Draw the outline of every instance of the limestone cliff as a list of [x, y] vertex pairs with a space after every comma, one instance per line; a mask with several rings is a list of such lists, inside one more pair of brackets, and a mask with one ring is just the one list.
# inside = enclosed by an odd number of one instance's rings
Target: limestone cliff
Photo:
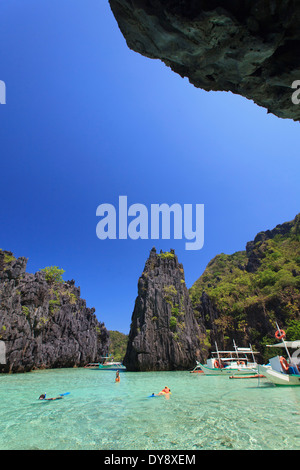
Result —
[[300, 40], [300, 3], [294, 0], [126, 0], [109, 0], [112, 10], [129, 47], [147, 57], [160, 59], [175, 72], [183, 77], [187, 77], [192, 84], [207, 91], [229, 91], [243, 96], [266, 108], [270, 112], [282, 118], [300, 120], [300, 106], [292, 103], [291, 96], [294, 91], [291, 87], [293, 82], [300, 79], [300, 61], [298, 52]]
[[288, 340], [297, 340], [300, 336], [300, 213], [293, 220], [279, 225], [273, 229], [264, 231], [257, 234], [253, 241], [247, 243], [246, 250], [235, 253], [231, 255], [221, 254], [212, 259], [201, 276], [194, 284], [190, 290], [190, 294], [196, 317], [198, 321], [207, 330], [207, 341], [213, 349], [215, 340], [221, 349], [231, 349], [233, 338], [241, 346], [246, 346], [251, 342], [262, 354], [261, 358], [268, 359], [267, 355], [271, 350], [264, 345], [275, 342], [274, 333], [276, 329], [275, 320], [286, 330]]
[[93, 362], [100, 356], [107, 354], [109, 338], [108, 333], [103, 323], [99, 323], [95, 315], [95, 309], [86, 308], [86, 302], [80, 296], [80, 288], [76, 287], [74, 281], [62, 282], [48, 282], [43, 271], [32, 274], [26, 272], [27, 259], [23, 257], [16, 259], [11, 252], [0, 250], [0, 340], [5, 343], [6, 351], [6, 365], [0, 365], [0, 372], [20, 372], [29, 371], [35, 368], [49, 368], [83, 366], [88, 362]]
[[185, 369], [194, 367], [197, 359], [201, 358], [201, 351], [204, 347], [202, 343], [203, 332], [196, 322], [184, 278], [184, 270], [173, 250], [170, 252], [157, 254], [155, 248], [153, 248], [147, 261], [143, 272], [138, 282], [138, 294], [133, 312], [128, 344], [124, 362], [129, 371], [142, 371], [155, 370], [159, 371]]

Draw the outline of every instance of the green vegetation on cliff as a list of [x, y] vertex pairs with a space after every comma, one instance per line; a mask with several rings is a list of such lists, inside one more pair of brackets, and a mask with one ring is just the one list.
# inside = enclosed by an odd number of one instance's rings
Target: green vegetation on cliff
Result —
[[45, 278], [48, 283], [63, 283], [62, 273], [63, 275], [65, 272], [64, 270], [59, 268], [56, 266], [51, 266], [41, 269], [41, 271], [45, 273]]
[[[247, 251], [237, 252], [231, 255], [220, 254], [209, 263], [203, 274], [189, 290], [196, 316], [200, 317], [201, 309], [201, 299], [204, 291], [207, 295], [219, 317], [213, 320], [215, 325], [222, 332], [225, 342], [239, 334], [251, 342], [263, 344], [272, 342], [271, 331], [265, 337], [261, 336], [267, 332], [258, 327], [264, 323], [261, 316], [264, 316], [266, 322], [275, 327], [275, 319], [290, 332], [288, 340], [295, 331], [300, 333], [300, 213], [293, 221], [277, 226], [274, 230], [263, 232], [257, 235], [254, 241], [247, 244]], [[203, 321], [209, 325], [210, 319], [207, 314]]]
[[172, 252], [161, 252], [158, 256], [162, 259], [173, 259], [175, 258], [175, 254]]

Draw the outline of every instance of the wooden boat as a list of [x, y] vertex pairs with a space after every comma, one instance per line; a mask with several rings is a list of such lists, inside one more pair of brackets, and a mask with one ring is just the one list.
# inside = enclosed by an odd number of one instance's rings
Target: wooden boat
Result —
[[255, 359], [255, 354], [259, 354], [253, 351], [252, 347], [246, 348], [241, 348], [237, 347], [235, 341], [233, 341], [234, 347], [234, 351], [219, 351], [218, 348], [217, 343], [215, 343], [216, 351], [212, 353], [212, 357], [207, 360], [207, 364], [203, 364], [197, 361], [197, 367], [201, 368], [205, 375], [217, 375], [221, 376], [236, 375], [255, 375], [257, 372], [257, 367], [258, 365]]
[[85, 368], [93, 370], [104, 370], [117, 371], [121, 372], [122, 371], [126, 371], [126, 367], [121, 363], [123, 362], [118, 362], [114, 361], [112, 357], [108, 356], [100, 358], [102, 361], [94, 363], [90, 363], [85, 366]]

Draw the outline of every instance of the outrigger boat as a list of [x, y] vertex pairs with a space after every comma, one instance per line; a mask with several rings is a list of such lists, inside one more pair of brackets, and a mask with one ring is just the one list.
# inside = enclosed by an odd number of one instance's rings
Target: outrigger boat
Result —
[[215, 343], [216, 351], [212, 353], [212, 357], [207, 360], [207, 364], [204, 365], [197, 361], [197, 364], [194, 370], [199, 369], [203, 371], [205, 375], [237, 375], [256, 375], [258, 366], [254, 355], [259, 353], [253, 351], [252, 346], [248, 348], [241, 348], [237, 347], [235, 341], [233, 341], [234, 347], [234, 351], [219, 351], [218, 348], [217, 343]]
[[[277, 329], [275, 336], [277, 340], [281, 340], [281, 342], [273, 345], [267, 345], [267, 347], [284, 348], [289, 360], [281, 356], [278, 355], [270, 359], [270, 363], [267, 365], [259, 365], [258, 367], [259, 373], [262, 373], [266, 378], [269, 381], [275, 385], [279, 385], [300, 386], [300, 359], [298, 355], [300, 352], [300, 340], [294, 341], [285, 341], [286, 334], [284, 330], [280, 329], [276, 322]], [[290, 354], [289, 349], [296, 349], [292, 356]]]
[[117, 371], [121, 372], [122, 371], [126, 371], [126, 367], [121, 363], [123, 362], [117, 362], [113, 360], [113, 357], [107, 356], [99, 358], [103, 361], [96, 363], [90, 363], [85, 366], [85, 368], [95, 370], [104, 370]]

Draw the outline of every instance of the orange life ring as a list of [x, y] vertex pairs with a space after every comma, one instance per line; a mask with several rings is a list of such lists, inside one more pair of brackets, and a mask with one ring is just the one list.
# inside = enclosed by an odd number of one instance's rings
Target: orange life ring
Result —
[[286, 335], [285, 331], [283, 330], [277, 330], [275, 334], [276, 339], [279, 340], [283, 339]]
[[282, 367], [285, 372], [288, 372], [289, 369], [289, 365], [287, 361], [284, 357], [281, 356], [280, 359], [280, 363]]
[[220, 365], [219, 361], [216, 360], [214, 364], [215, 368], [219, 368], [217, 369], [221, 368]]
[[243, 361], [239, 361], [238, 360], [237, 365], [245, 365], [245, 362]]

